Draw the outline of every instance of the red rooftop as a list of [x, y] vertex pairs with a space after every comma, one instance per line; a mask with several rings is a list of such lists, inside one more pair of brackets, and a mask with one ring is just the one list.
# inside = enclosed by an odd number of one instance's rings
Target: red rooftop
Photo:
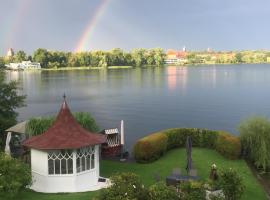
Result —
[[92, 145], [101, 144], [107, 141], [106, 140], [105, 136], [97, 133], [92, 133], [85, 129], [76, 121], [71, 113], [64, 96], [64, 100], [60, 110], [56, 119], [51, 127], [46, 131], [40, 135], [31, 137], [23, 142], [23, 145], [30, 148], [39, 149], [75, 149]]

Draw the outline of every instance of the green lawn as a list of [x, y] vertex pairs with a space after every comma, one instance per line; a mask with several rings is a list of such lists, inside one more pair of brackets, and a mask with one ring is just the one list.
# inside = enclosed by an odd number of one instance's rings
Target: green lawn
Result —
[[[245, 193], [242, 199], [245, 200], [253, 200], [255, 199], [266, 200], [266, 194], [262, 188], [258, 183], [244, 161], [242, 160], [231, 161], [226, 159], [213, 150], [200, 148], [193, 148], [192, 156], [194, 165], [198, 171], [198, 175], [203, 179], [207, 179], [209, 175], [210, 170], [210, 166], [214, 163], [217, 165], [218, 169], [227, 168], [233, 168], [239, 171], [240, 175], [243, 177], [245, 186], [246, 186]], [[153, 173], [159, 173], [163, 179], [170, 174], [171, 170], [176, 167], [180, 167], [182, 172], [185, 173], [186, 157], [186, 149], [177, 149], [175, 150], [169, 151], [166, 155], [157, 161], [149, 164], [126, 163], [122, 163], [110, 161], [101, 161], [101, 175], [107, 177], [116, 172], [134, 172], [140, 176], [145, 185], [152, 185], [155, 181], [153, 177]], [[98, 192], [90, 192], [70, 194], [42, 194], [28, 190], [20, 193], [20, 200], [66, 200], [89, 200], [93, 197], [97, 195]]]

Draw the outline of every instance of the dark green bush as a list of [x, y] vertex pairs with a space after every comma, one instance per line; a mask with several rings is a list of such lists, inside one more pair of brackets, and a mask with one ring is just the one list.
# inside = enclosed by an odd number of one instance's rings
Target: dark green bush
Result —
[[207, 130], [208, 129], [188, 128], [175, 128], [173, 129], [168, 129], [161, 132], [163, 132], [167, 135], [168, 139], [168, 144], [167, 146], [168, 150], [171, 149], [178, 147], [184, 147], [186, 143], [187, 136], [190, 136], [192, 139], [192, 145], [196, 147], [201, 147], [214, 148], [218, 133], [217, 131]]
[[146, 162], [150, 162], [156, 160], [160, 157], [166, 152], [167, 148], [167, 143], [168, 139], [166, 135], [163, 133], [155, 133], [138, 140], [134, 146], [134, 156], [137, 162], [146, 163]]
[[244, 190], [244, 187], [243, 180], [236, 171], [232, 169], [229, 169], [221, 172], [220, 180], [220, 184], [221, 188], [223, 191], [226, 200], [236, 200], [240, 199], [243, 194]]
[[237, 159], [240, 157], [241, 153], [241, 143], [239, 137], [235, 136], [232, 135], [223, 131], [219, 131], [218, 140], [217, 138], [216, 145], [216, 150], [225, 157], [229, 159]]
[[159, 182], [149, 187], [148, 192], [148, 199], [151, 200], [180, 200], [180, 198], [174, 187], [170, 186], [166, 186], [165, 183], [161, 182]]
[[98, 199], [101, 200], [144, 200], [148, 199], [147, 196], [147, 191], [142, 184], [142, 183], [137, 175], [133, 173], [119, 173], [121, 174], [116, 174], [111, 177], [110, 178], [112, 182], [112, 186], [108, 188], [101, 191]]
[[20, 191], [27, 186], [31, 184], [31, 173], [30, 166], [22, 162], [3, 153], [0, 153], [0, 199], [5, 199], [7, 198], [16, 196], [18, 193]]

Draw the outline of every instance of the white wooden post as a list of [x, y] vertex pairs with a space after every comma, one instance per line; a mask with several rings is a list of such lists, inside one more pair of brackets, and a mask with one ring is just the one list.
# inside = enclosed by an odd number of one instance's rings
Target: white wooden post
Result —
[[121, 120], [121, 145], [124, 145], [124, 122], [125, 121]]
[[10, 155], [11, 154], [10, 147], [10, 143], [12, 135], [12, 133], [10, 132], [8, 132], [6, 140], [5, 151], [6, 154]]

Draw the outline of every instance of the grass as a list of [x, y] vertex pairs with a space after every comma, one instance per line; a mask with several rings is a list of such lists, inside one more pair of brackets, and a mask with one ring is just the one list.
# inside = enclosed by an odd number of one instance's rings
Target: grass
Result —
[[[243, 178], [245, 186], [245, 192], [242, 199], [245, 200], [253, 200], [255, 199], [266, 200], [266, 194], [255, 178], [250, 170], [244, 160], [230, 160], [226, 159], [219, 154], [213, 150], [200, 148], [193, 148], [192, 155], [194, 167], [198, 170], [198, 175], [203, 179], [207, 179], [209, 175], [211, 165], [214, 163], [216, 164], [219, 170], [228, 168], [232, 168], [236, 169]], [[100, 165], [101, 167], [101, 175], [107, 177], [117, 172], [133, 172], [139, 175], [144, 184], [148, 186], [155, 182], [154, 178], [154, 173], [159, 173], [163, 180], [164, 180], [166, 176], [170, 174], [173, 168], [180, 167], [183, 174], [185, 173], [186, 157], [186, 149], [176, 149], [168, 152], [165, 156], [154, 162], [149, 164], [127, 163], [122, 163], [111, 161], [102, 161]], [[98, 192], [72, 193], [74, 194], [47, 194], [37, 193], [30, 190], [24, 190], [19, 196], [21, 200], [68, 200], [88, 200], [92, 198], [98, 194]]]

